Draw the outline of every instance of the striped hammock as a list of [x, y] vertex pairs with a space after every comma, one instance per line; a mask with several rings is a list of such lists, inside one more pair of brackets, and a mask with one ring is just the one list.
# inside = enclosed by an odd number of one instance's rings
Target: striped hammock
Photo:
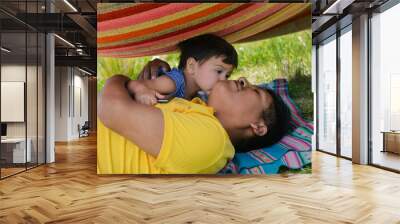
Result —
[[205, 33], [213, 33], [222, 37], [231, 43], [237, 43], [258, 40], [301, 30], [311, 28], [311, 3], [306, 3], [98, 3], [97, 43], [99, 56], [108, 57], [137, 57], [166, 54], [176, 50], [177, 42]]

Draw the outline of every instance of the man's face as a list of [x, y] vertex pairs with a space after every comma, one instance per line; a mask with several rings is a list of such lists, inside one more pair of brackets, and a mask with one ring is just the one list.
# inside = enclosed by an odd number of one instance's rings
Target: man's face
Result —
[[230, 75], [233, 69], [233, 66], [225, 63], [222, 61], [226, 58], [224, 56], [216, 57], [214, 56], [201, 63], [196, 61], [195, 65], [194, 77], [198, 85], [202, 90], [206, 91], [210, 91], [217, 82], [221, 80], [226, 80]]
[[217, 82], [209, 94], [209, 99], [208, 104], [216, 110], [218, 118], [223, 120], [224, 125], [229, 125], [229, 127], [238, 128], [244, 128], [248, 127], [250, 123], [260, 121], [262, 112], [266, 108], [271, 104], [273, 100], [269, 93], [261, 88], [251, 85], [245, 78], [241, 78], [238, 80], [226, 80]]

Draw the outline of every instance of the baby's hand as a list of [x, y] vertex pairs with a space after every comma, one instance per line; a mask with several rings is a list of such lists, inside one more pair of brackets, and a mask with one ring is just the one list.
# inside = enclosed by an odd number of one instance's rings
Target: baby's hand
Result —
[[135, 95], [135, 100], [140, 103], [148, 105], [153, 105], [157, 103], [156, 92], [157, 91], [147, 88], [142, 88], [141, 90], [136, 92]]
[[157, 103], [158, 99], [166, 99], [167, 97], [152, 89], [148, 87], [143, 83], [139, 81], [134, 80], [136, 81], [131, 80], [127, 85], [127, 88], [129, 92], [137, 102], [148, 105], [153, 105]]
[[152, 105], [150, 106], [157, 104], [158, 100], [159, 99], [163, 99], [166, 97], [154, 90], [147, 88], [142, 88], [141, 90], [136, 92], [135, 95], [135, 100], [140, 103], [148, 105]]

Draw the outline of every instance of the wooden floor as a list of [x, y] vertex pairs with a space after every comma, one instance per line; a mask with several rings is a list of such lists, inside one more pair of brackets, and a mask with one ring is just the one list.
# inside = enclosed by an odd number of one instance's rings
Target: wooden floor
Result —
[[31, 169], [36, 167], [38, 165], [35, 163], [27, 163], [27, 167], [25, 167], [25, 164], [18, 164], [18, 167], [2, 167], [1, 170], [1, 178], [4, 178], [18, 173], [28, 170], [26, 169]]
[[309, 175], [300, 174], [269, 176], [223, 176], [194, 176], [190, 177], [174, 176], [170, 177], [152, 176], [96, 176], [96, 146], [95, 137], [64, 145], [57, 144], [56, 163], [39, 167], [0, 181], [0, 223], [185, 223], [375, 223], [400, 223], [400, 175], [368, 166], [351, 165], [351, 162], [318, 152], [313, 155], [313, 174]]

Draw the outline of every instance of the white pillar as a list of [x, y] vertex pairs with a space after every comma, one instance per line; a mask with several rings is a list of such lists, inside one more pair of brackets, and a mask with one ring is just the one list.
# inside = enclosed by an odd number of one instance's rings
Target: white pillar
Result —
[[[54, 34], [50, 33], [46, 35], [46, 97], [46, 141], [46, 163], [50, 163], [55, 162], [55, 146], [54, 142], [55, 130], [55, 45]], [[46, 5], [47, 8], [47, 12], [54, 12], [54, 6], [48, 1]]]
[[314, 118], [313, 116], [314, 124], [314, 132], [312, 138], [312, 150], [316, 150], [316, 131], [317, 133], [316, 126], [316, 110], [317, 112], [316, 103], [317, 97], [316, 92], [317, 94], [316, 77], [316, 64], [318, 63], [316, 60], [316, 47], [314, 44], [312, 47], [312, 72], [311, 89], [313, 94], [313, 98], [314, 106], [313, 104]]
[[354, 163], [363, 164], [368, 164], [368, 60], [367, 62], [368, 54], [368, 16], [365, 14], [353, 19], [352, 27], [352, 65], [353, 74], [352, 85], [352, 93], [353, 97], [352, 104], [352, 159]]
[[47, 50], [46, 55], [47, 65], [46, 70], [47, 68], [46, 74], [47, 72], [46, 80], [47, 90], [46, 94], [47, 100], [47, 105], [46, 112], [47, 116], [46, 139], [47, 143], [46, 156], [46, 163], [50, 163], [55, 161], [55, 148], [54, 144], [55, 126], [55, 70], [54, 72], [55, 63], [54, 46], [55, 48], [54, 38], [54, 34], [47, 34], [46, 39]]

